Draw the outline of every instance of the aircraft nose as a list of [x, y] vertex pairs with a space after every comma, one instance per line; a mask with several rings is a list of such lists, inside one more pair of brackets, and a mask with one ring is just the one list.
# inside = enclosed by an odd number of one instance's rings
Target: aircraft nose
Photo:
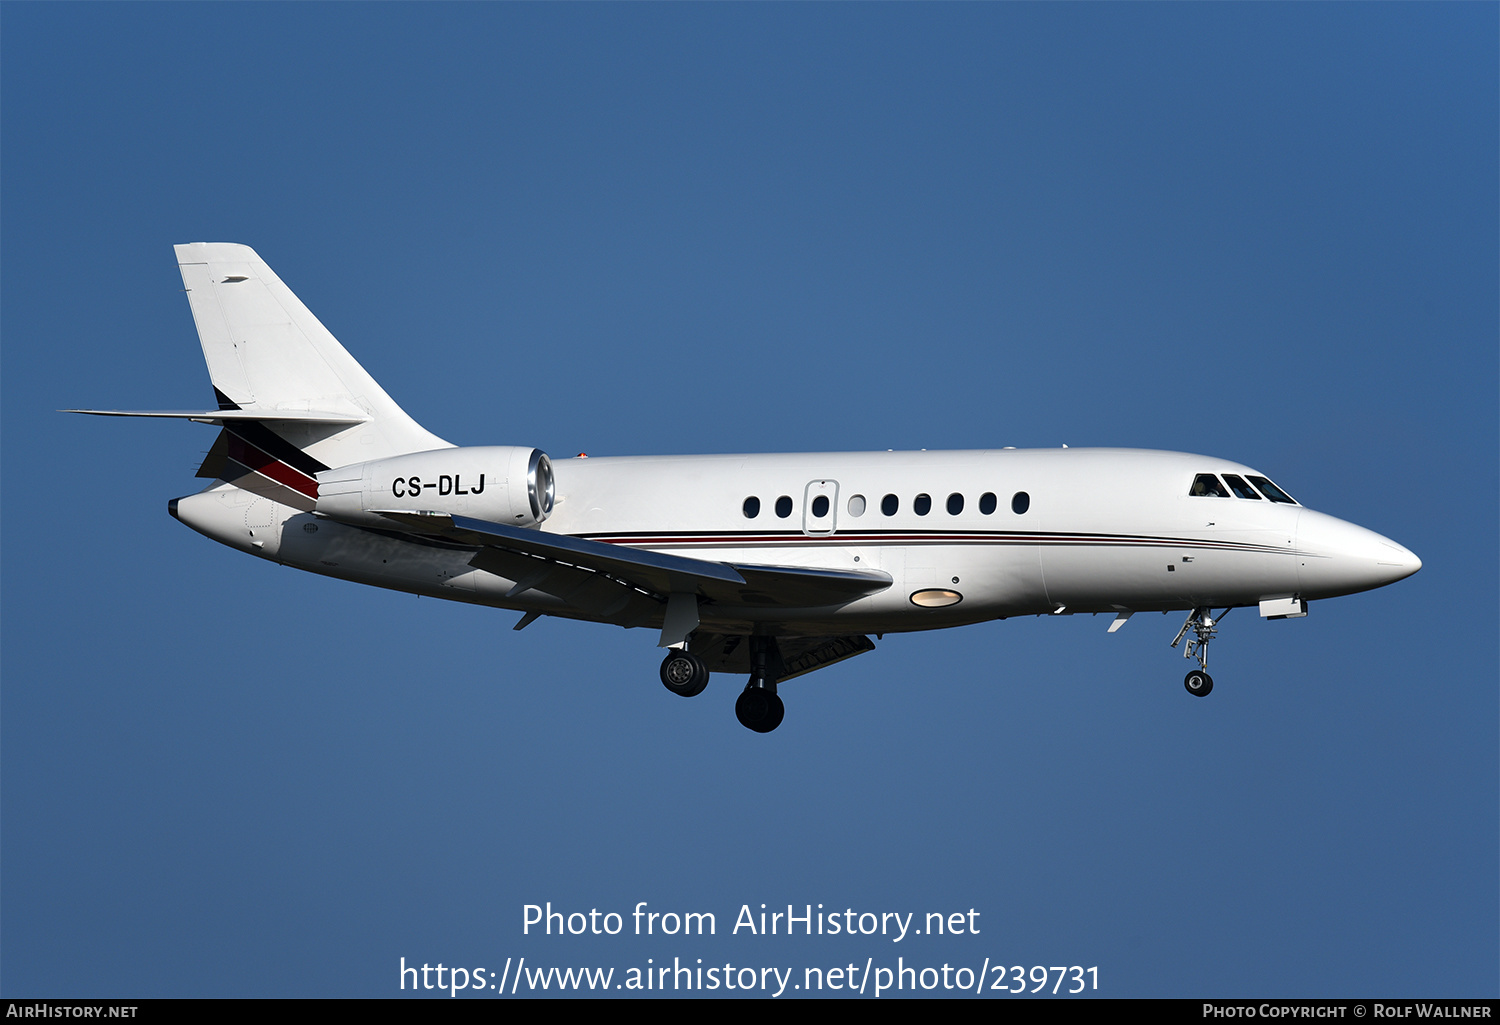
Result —
[[1393, 583], [1414, 574], [1422, 567], [1421, 560], [1409, 550], [1388, 538], [1360, 526], [1309, 510], [1303, 510], [1298, 522], [1296, 547], [1301, 554], [1300, 577], [1305, 598], [1327, 597], [1367, 590]]
[[1414, 553], [1402, 546], [1381, 536], [1379, 543], [1383, 551], [1377, 553], [1377, 566], [1388, 574], [1388, 579], [1382, 580], [1381, 584], [1395, 582], [1413, 574], [1422, 568], [1422, 562]]

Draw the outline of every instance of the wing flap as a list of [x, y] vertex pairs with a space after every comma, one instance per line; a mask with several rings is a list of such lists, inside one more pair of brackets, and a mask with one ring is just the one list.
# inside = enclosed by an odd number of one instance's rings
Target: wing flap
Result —
[[653, 606], [655, 602], [628, 585], [594, 571], [565, 565], [534, 556], [486, 546], [469, 561], [471, 566], [515, 582], [507, 597], [517, 597], [529, 590], [536, 590], [556, 598], [591, 616], [608, 619], [623, 610], [634, 596]]

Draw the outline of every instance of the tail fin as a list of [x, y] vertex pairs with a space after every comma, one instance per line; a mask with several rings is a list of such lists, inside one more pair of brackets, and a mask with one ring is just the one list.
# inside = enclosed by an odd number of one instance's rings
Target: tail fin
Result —
[[[265, 420], [225, 422], [226, 434], [254, 431], [256, 447], [286, 463], [293, 452], [308, 466], [333, 467], [452, 445], [427, 431], [401, 409], [250, 247], [231, 243], [189, 243], [174, 248], [220, 409], [267, 413]], [[333, 422], [330, 417], [342, 415], [360, 421], [354, 424]]]

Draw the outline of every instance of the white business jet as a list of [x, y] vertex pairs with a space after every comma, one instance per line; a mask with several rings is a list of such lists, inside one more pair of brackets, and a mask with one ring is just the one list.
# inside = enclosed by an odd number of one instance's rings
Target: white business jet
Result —
[[181, 418], [222, 427], [197, 476], [214, 480], [204, 491], [168, 502], [171, 515], [216, 541], [280, 564], [371, 585], [522, 612], [517, 631], [543, 615], [659, 630], [662, 683], [676, 695], [696, 696], [715, 672], [749, 674], [735, 714], [751, 731], [770, 732], [784, 717], [779, 684], [874, 648], [868, 634], [943, 628], [1024, 615], [1111, 613], [1111, 634], [1138, 612], [1188, 612], [1171, 645], [1197, 661], [1184, 683], [1192, 695], [1208, 695], [1207, 648], [1228, 610], [1254, 606], [1269, 620], [1303, 617], [1309, 601], [1372, 589], [1408, 577], [1422, 566], [1413, 552], [1369, 530], [1305, 508], [1258, 470], [1218, 458], [1162, 451], [1090, 449], [783, 454], [552, 459], [527, 446], [456, 447], [423, 429], [394, 402], [251, 248], [231, 243], [177, 245], [176, 254], [219, 408], [191, 411], [76, 411], [103, 415]]

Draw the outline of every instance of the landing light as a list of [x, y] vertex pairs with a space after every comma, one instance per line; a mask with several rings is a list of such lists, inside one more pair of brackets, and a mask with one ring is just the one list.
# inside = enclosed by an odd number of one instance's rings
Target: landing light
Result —
[[962, 595], [958, 592], [947, 589], [926, 589], [913, 593], [910, 597], [911, 602], [919, 607], [932, 608], [940, 608], [955, 605], [962, 601]]

